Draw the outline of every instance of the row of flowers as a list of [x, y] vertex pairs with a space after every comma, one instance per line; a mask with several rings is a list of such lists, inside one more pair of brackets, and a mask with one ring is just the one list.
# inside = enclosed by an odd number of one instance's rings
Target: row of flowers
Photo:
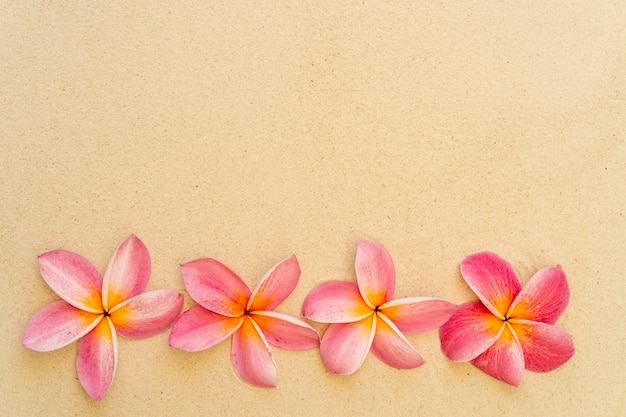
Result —
[[151, 271], [150, 257], [145, 245], [133, 234], [117, 248], [103, 277], [88, 260], [70, 251], [54, 250], [38, 256], [41, 273], [46, 282], [61, 299], [44, 307], [33, 316], [24, 331], [23, 346], [38, 351], [52, 351], [80, 339], [76, 364], [80, 383], [93, 399], [101, 400], [112, 384], [118, 360], [117, 334], [133, 339], [145, 338], [164, 331], [173, 323], [169, 339], [170, 346], [193, 352], [206, 349], [232, 336], [231, 361], [238, 375], [247, 382], [260, 387], [276, 386], [277, 369], [269, 344], [286, 349], [301, 350], [319, 347], [323, 362], [331, 373], [346, 375], [357, 371], [370, 351], [383, 362], [395, 368], [408, 369], [419, 367], [425, 362], [404, 335], [439, 329], [442, 352], [453, 362], [470, 362], [491, 376], [515, 386], [520, 384], [524, 369], [546, 373], [565, 363], [575, 352], [569, 333], [553, 325], [569, 303], [569, 290], [565, 275], [559, 266], [542, 268], [523, 288], [510, 264], [494, 253], [483, 252], [468, 256], [461, 264], [462, 276], [479, 299], [459, 306], [438, 298], [425, 297], [393, 298], [396, 278], [392, 259], [385, 247], [364, 240], [358, 243], [355, 263], [356, 281], [328, 281], [313, 289], [304, 300], [302, 316], [315, 322], [330, 323], [321, 340], [316, 330], [303, 320], [273, 310], [295, 290], [300, 274], [300, 267], [294, 255], [274, 265], [252, 292], [236, 273], [215, 259], [199, 259], [180, 265], [186, 291], [197, 304], [181, 314], [183, 295], [173, 290], [157, 290], [144, 293]]

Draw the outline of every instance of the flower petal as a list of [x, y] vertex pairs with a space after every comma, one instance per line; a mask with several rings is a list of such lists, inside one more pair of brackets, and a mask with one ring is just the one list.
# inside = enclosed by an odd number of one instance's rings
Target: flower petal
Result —
[[372, 314], [373, 310], [369, 307], [365, 303], [359, 291], [357, 284], [345, 281], [329, 281], [318, 286], [311, 291], [305, 299], [302, 309], [302, 316], [315, 321], [327, 323], [342, 323], [359, 321]]
[[140, 294], [145, 288], [149, 280], [151, 269], [151, 263], [149, 254], [147, 249], [141, 240], [134, 235], [132, 235], [119, 245], [111, 259], [104, 275], [104, 280], [102, 290], [103, 306], [107, 310], [128, 299]]
[[320, 351], [324, 364], [331, 373], [345, 375], [351, 374], [357, 371], [364, 361], [369, 351], [373, 341], [376, 330], [374, 315], [373, 314], [362, 320], [351, 323], [339, 323], [331, 324], [326, 331], [322, 339], [320, 346]]
[[258, 324], [268, 342], [274, 345], [285, 349], [296, 350], [301, 350], [310, 349], [319, 346], [320, 340], [317, 331], [303, 321], [290, 316], [272, 311], [257, 311], [250, 314], [251, 318]]
[[77, 361], [76, 362], [79, 381], [85, 390], [94, 400], [101, 400], [112, 384], [116, 369], [118, 353], [117, 339], [113, 325], [107, 316], [90, 332], [79, 341]]
[[357, 280], [360, 292], [365, 302], [372, 308], [379, 306], [391, 299], [395, 290], [395, 271], [392, 259], [387, 250], [383, 247], [372, 242], [366, 241], [362, 241], [357, 243], [357, 251], [355, 265]]
[[508, 324], [502, 333], [501, 337], [488, 349], [476, 358], [472, 360], [472, 364], [493, 377], [514, 386], [519, 386], [523, 377], [524, 367], [524, 357], [518, 341], [512, 333]]
[[516, 297], [507, 314], [509, 318], [523, 319], [553, 324], [563, 312], [568, 305], [570, 293], [566, 278], [560, 266], [543, 268], [533, 275], [533, 276]]
[[64, 300], [75, 307], [93, 313], [99, 313], [103, 311], [101, 299], [102, 278], [100, 274], [90, 262], [78, 254], [63, 250], [54, 250], [38, 256], [38, 261], [43, 278], [53, 291]]
[[110, 313], [110, 317], [115, 326], [117, 333], [125, 337], [136, 339], [148, 337], [159, 333], [163, 331], [171, 325], [173, 321], [179, 314], [183, 304], [184, 298], [180, 293], [170, 290], [156, 290], [140, 294], [116, 306]]
[[519, 281], [513, 269], [509, 263], [494, 253], [488, 252], [481, 252], [466, 257], [462, 262], [460, 267], [462, 275], [468, 284], [487, 308], [498, 318], [503, 319], [511, 304], [519, 292], [521, 288]]
[[33, 316], [27, 325], [23, 337], [23, 346], [37, 351], [43, 352], [58, 349], [67, 345], [82, 337], [93, 329], [99, 322], [103, 316], [102, 314], [96, 314], [83, 311], [74, 307], [62, 300], [58, 300], [44, 307]]
[[169, 345], [190, 352], [194, 352], [203, 350], [215, 345], [225, 339], [238, 330], [243, 322], [243, 317], [229, 317], [218, 314], [206, 309], [200, 305], [195, 305], [178, 317], [172, 328], [169, 338]]
[[424, 363], [423, 359], [406, 338], [398, 329], [384, 314], [378, 313], [376, 324], [376, 330], [371, 349], [375, 356], [388, 365], [400, 369], [412, 369], [420, 366]]
[[457, 362], [469, 361], [475, 358], [493, 345], [500, 336], [506, 323], [491, 314], [480, 301], [473, 301], [460, 306], [455, 314], [444, 324], [440, 328], [440, 334], [441, 348], [444, 354], [451, 360]]
[[288, 297], [297, 285], [300, 274], [300, 267], [294, 254], [288, 258], [280, 262], [271, 268], [259, 283], [248, 302], [247, 310], [251, 311], [260, 310], [272, 310]]
[[250, 290], [242, 280], [232, 271], [228, 267], [213, 259], [199, 259], [181, 265], [181, 271], [186, 289], [193, 299], [207, 309], [226, 316], [234, 317], [242, 315], [250, 296]]
[[511, 323], [520, 343], [524, 356], [526, 369], [537, 372], [546, 372], [551, 371], [559, 367], [569, 360], [574, 355], [574, 345], [571, 336], [564, 330], [558, 327], [548, 324], [527, 321], [519, 322], [516, 321]]
[[254, 321], [247, 316], [245, 316], [241, 327], [234, 333], [232, 341], [231, 359], [234, 367], [241, 378], [254, 385], [261, 387], [276, 387], [277, 368], [271, 352], [269, 346], [262, 333]]
[[441, 299], [424, 297], [414, 297], [394, 300], [386, 303], [379, 308], [379, 311], [385, 314], [398, 328], [402, 333], [415, 333], [429, 331], [438, 328], [446, 322], [457, 310], [457, 305]]

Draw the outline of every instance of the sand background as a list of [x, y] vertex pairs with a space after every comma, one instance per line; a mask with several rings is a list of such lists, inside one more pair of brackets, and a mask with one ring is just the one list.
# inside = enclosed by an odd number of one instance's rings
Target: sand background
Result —
[[[6, 416], [206, 415], [251, 416], [366, 416], [397, 415], [618, 416], [626, 406], [624, 309], [626, 258], [626, 4], [620, 1], [454, 2], [194, 2], [168, 6], [153, 1], [121, 2], [19, 1], [0, 5], [0, 230], [1, 354], [0, 414]], [[393, 370], [370, 355], [357, 373], [344, 378], [327, 373], [316, 350], [297, 352], [273, 349], [279, 373], [277, 389], [259, 389], [239, 380], [230, 364], [230, 342], [194, 354], [167, 347], [168, 332], [143, 340], [119, 340], [120, 364], [112, 387], [102, 402], [92, 402], [76, 380], [76, 344], [45, 354], [21, 348], [22, 331], [33, 313], [58, 297], [47, 287], [38, 270], [36, 255], [57, 248], [76, 251], [104, 271], [114, 248], [132, 232], [141, 238], [151, 253], [153, 268], [148, 289], [171, 288], [185, 293], [185, 309], [193, 304], [182, 284], [178, 264], [201, 257], [213, 257], [232, 267], [252, 288], [273, 264], [295, 252], [303, 269], [298, 288], [277, 310], [296, 315], [308, 291], [329, 279], [353, 280], [356, 241], [373, 240], [388, 248], [397, 268], [397, 297], [428, 295], [462, 303], [475, 298], [458, 273], [459, 261], [475, 251], [492, 250], [512, 262], [523, 283], [542, 266], [562, 264], [572, 291], [570, 306], [557, 323], [573, 335], [577, 354], [566, 364], [550, 374], [526, 373], [520, 388], [509, 387], [466, 364], [452, 364], [441, 354], [437, 331], [407, 337], [428, 362], [414, 371]]]

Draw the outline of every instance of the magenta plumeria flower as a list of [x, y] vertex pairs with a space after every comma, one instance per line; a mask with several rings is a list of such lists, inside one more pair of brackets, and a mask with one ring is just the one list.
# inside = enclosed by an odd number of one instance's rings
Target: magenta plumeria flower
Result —
[[300, 350], [313, 348], [319, 345], [319, 336], [315, 330], [304, 322], [291, 316], [273, 311], [296, 287], [300, 274], [300, 268], [296, 257], [292, 255], [276, 265], [265, 275], [252, 293], [240, 277], [224, 265], [213, 259], [200, 259], [181, 265], [181, 270], [185, 286], [189, 294], [199, 305], [193, 306], [179, 317], [173, 326], [169, 340], [170, 345], [191, 352], [203, 350], [216, 344], [232, 335], [231, 360], [234, 367], [241, 378], [254, 385], [262, 387], [275, 387], [277, 370], [268, 342], [284, 349]]
[[543, 268], [537, 272], [523, 288], [510, 264], [494, 253], [483, 252], [466, 257], [461, 264], [461, 272], [465, 280], [480, 300], [463, 304], [450, 320], [440, 328], [441, 349], [451, 360], [459, 362], [468, 361], [488, 374], [511, 385], [518, 386], [521, 382], [525, 368], [537, 372], [547, 372], [555, 369], [570, 359], [574, 353], [573, 341], [567, 332], [553, 325], [566, 308], [569, 300], [569, 290], [566, 278], [560, 266]]
[[109, 264], [103, 279], [98, 271], [88, 260], [73, 252], [62, 250], [54, 250], [40, 255], [38, 259], [43, 278], [53, 291], [62, 298], [46, 306], [34, 315], [24, 331], [23, 346], [38, 351], [49, 351], [58, 349], [80, 339], [76, 364], [79, 381], [92, 399], [101, 400], [110, 387], [116, 370], [118, 358], [117, 334], [134, 339], [149, 337], [167, 329], [180, 312], [183, 302], [183, 294], [168, 290], [156, 290], [141, 294], [148, 282], [151, 269], [149, 253], [143, 243], [136, 236], [132, 235], [118, 247]]
[[447, 321], [456, 310], [456, 305], [438, 298], [417, 297], [392, 300], [395, 288], [395, 271], [391, 257], [385, 248], [372, 242], [362, 241], [358, 243], [355, 263], [357, 283], [342, 281], [332, 281], [321, 284], [310, 292], [305, 300], [302, 311], [304, 317], [320, 322], [331, 323], [322, 339], [320, 348], [323, 361], [330, 372], [337, 374], [352, 374], [361, 366], [370, 350], [381, 360], [390, 366], [401, 369], [411, 369], [421, 365], [425, 362], [402, 333], [423, 332], [437, 328]]

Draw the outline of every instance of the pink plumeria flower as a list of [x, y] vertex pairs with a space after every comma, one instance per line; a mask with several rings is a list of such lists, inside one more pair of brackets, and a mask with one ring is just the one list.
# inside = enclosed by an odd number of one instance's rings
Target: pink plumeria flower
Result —
[[38, 260], [42, 276], [54, 292], [62, 298], [44, 307], [32, 317], [24, 332], [23, 347], [43, 352], [58, 349], [80, 339], [76, 364], [79, 381], [87, 393], [95, 400], [101, 400], [112, 384], [118, 360], [117, 334], [134, 339], [145, 338], [163, 331], [171, 324], [181, 310], [184, 298], [180, 293], [169, 290], [156, 290], [141, 294], [148, 282], [151, 269], [149, 253], [143, 243], [136, 236], [132, 235], [116, 249], [103, 278], [90, 262], [78, 254], [64, 250], [55, 250], [39, 255]]
[[271, 268], [252, 293], [240, 277], [224, 265], [213, 259], [200, 259], [181, 265], [181, 271], [186, 289], [192, 298], [199, 303], [183, 313], [173, 325], [169, 340], [169, 345], [191, 352], [207, 349], [232, 335], [231, 360], [236, 371], [241, 378], [251, 384], [262, 387], [275, 387], [277, 372], [276, 365], [268, 343], [285, 349], [300, 350], [313, 348], [319, 345], [319, 334], [305, 322], [285, 314], [272, 311], [296, 288], [300, 273], [300, 269], [297, 258], [293, 255]]
[[452, 361], [461, 362], [468, 361], [486, 373], [513, 386], [519, 386], [525, 369], [537, 372], [547, 372], [555, 369], [570, 359], [574, 353], [573, 341], [567, 332], [553, 325], [566, 308], [569, 300], [569, 290], [566, 278], [560, 266], [543, 268], [537, 272], [523, 288], [510, 264], [494, 253], [483, 252], [465, 257], [460, 268], [464, 279], [481, 300], [463, 304], [450, 320], [440, 328], [441, 348]]
[[331, 373], [344, 375], [354, 373], [362, 364], [371, 348], [375, 356], [388, 365], [401, 369], [411, 369], [421, 365], [425, 362], [403, 334], [429, 331], [437, 328], [447, 321], [456, 310], [456, 305], [438, 298], [417, 297], [392, 300], [395, 287], [395, 271], [391, 257], [385, 248], [372, 242], [362, 241], [358, 243], [355, 263], [357, 283], [342, 281], [332, 281], [324, 283], [313, 289], [305, 299], [302, 311], [304, 317], [320, 322], [331, 323], [322, 339], [320, 349], [323, 362]]

